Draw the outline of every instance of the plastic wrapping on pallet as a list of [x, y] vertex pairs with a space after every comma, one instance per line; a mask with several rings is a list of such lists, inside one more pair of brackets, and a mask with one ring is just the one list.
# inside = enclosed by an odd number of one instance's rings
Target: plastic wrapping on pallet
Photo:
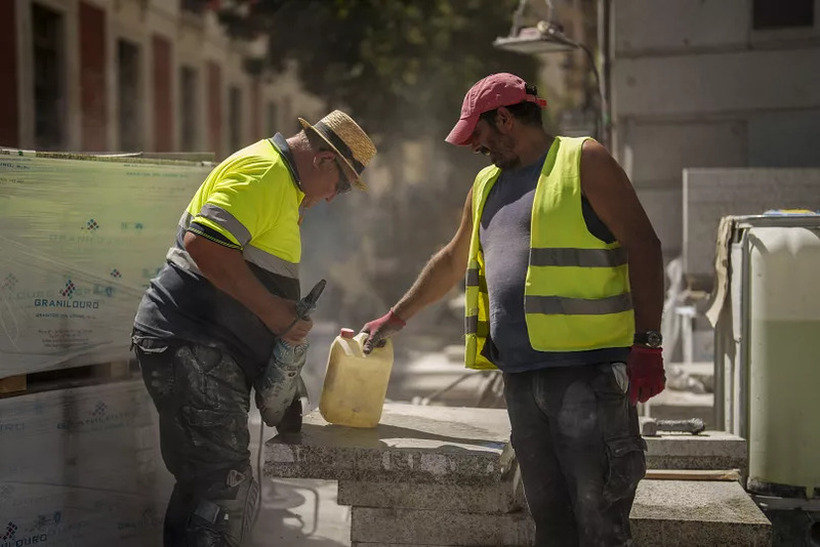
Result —
[[208, 164], [180, 161], [158, 161], [73, 155], [69, 158], [0, 149], [0, 377], [18, 374], [127, 359], [132, 320], [144, 288], [163, 263], [166, 251], [173, 241], [176, 226], [186, 204], [211, 168]]
[[0, 546], [36, 544], [89, 547], [114, 545], [139, 546], [160, 546], [163, 515], [173, 479], [163, 466], [159, 444], [156, 414], [141, 380], [121, 382], [29, 394], [0, 400], [0, 500]]

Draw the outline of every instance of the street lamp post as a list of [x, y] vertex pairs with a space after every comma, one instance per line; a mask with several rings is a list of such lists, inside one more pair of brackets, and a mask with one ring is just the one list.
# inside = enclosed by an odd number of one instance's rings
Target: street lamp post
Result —
[[[594, 76], [597, 93], [599, 100], [599, 106], [596, 118], [596, 139], [608, 148], [610, 141], [610, 131], [608, 97], [608, 80], [601, 80], [593, 52], [585, 44], [573, 40], [566, 36], [560, 26], [552, 21], [539, 21], [535, 27], [523, 27], [520, 23], [527, 0], [521, 0], [517, 9], [513, 15], [513, 23], [509, 36], [496, 38], [492, 45], [497, 48], [523, 54], [563, 53], [577, 49], [582, 50], [586, 55], [590, 69]], [[608, 26], [608, 0], [599, 0], [599, 26]], [[604, 66], [608, 76], [608, 63], [605, 59]], [[551, 2], [547, 1], [550, 11], [551, 18]], [[604, 32], [605, 40], [608, 40], [608, 33]], [[608, 52], [608, 48], [603, 51]]]

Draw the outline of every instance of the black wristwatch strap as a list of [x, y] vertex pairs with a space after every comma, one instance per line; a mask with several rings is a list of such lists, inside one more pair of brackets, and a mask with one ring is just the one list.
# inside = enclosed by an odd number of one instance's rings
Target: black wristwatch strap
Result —
[[637, 345], [641, 345], [652, 348], [658, 348], [662, 346], [662, 337], [661, 332], [649, 330], [648, 331], [636, 332], [633, 339], [633, 343]]

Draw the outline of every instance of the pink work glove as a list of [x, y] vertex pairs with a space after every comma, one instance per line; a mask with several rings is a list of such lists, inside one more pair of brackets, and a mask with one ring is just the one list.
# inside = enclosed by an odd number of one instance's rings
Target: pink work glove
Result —
[[399, 317], [390, 309], [388, 313], [377, 319], [369, 322], [364, 325], [361, 331], [369, 334], [364, 343], [363, 350], [365, 354], [369, 354], [374, 347], [380, 347], [385, 339], [389, 338], [393, 334], [401, 330], [407, 323]]
[[632, 345], [627, 361], [627, 371], [629, 379], [629, 397], [631, 405], [636, 405], [638, 401], [644, 402], [663, 391], [665, 384], [665, 375], [661, 348], [650, 348], [639, 345]]

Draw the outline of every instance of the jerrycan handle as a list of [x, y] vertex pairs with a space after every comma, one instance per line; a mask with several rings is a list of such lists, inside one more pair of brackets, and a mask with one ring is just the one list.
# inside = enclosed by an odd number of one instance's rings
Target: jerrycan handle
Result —
[[356, 353], [356, 357], [363, 358], [367, 357], [364, 353], [363, 349], [364, 343], [368, 336], [368, 333], [361, 332], [353, 337], [353, 342], [351, 345]]
[[381, 359], [380, 355], [385, 351], [385, 347], [390, 345], [391, 342], [389, 338], [383, 340], [381, 344], [373, 347], [371, 355], [364, 354], [364, 343], [368, 335], [367, 333], [358, 333], [353, 339], [355, 342], [351, 345], [356, 353], [357, 357], [366, 359], [370, 357]]
[[339, 336], [343, 343], [340, 346], [343, 352], [350, 357], [362, 358], [364, 357], [363, 348], [363, 343], [367, 333], [359, 333], [357, 336], [354, 330], [347, 328], [341, 328]]

